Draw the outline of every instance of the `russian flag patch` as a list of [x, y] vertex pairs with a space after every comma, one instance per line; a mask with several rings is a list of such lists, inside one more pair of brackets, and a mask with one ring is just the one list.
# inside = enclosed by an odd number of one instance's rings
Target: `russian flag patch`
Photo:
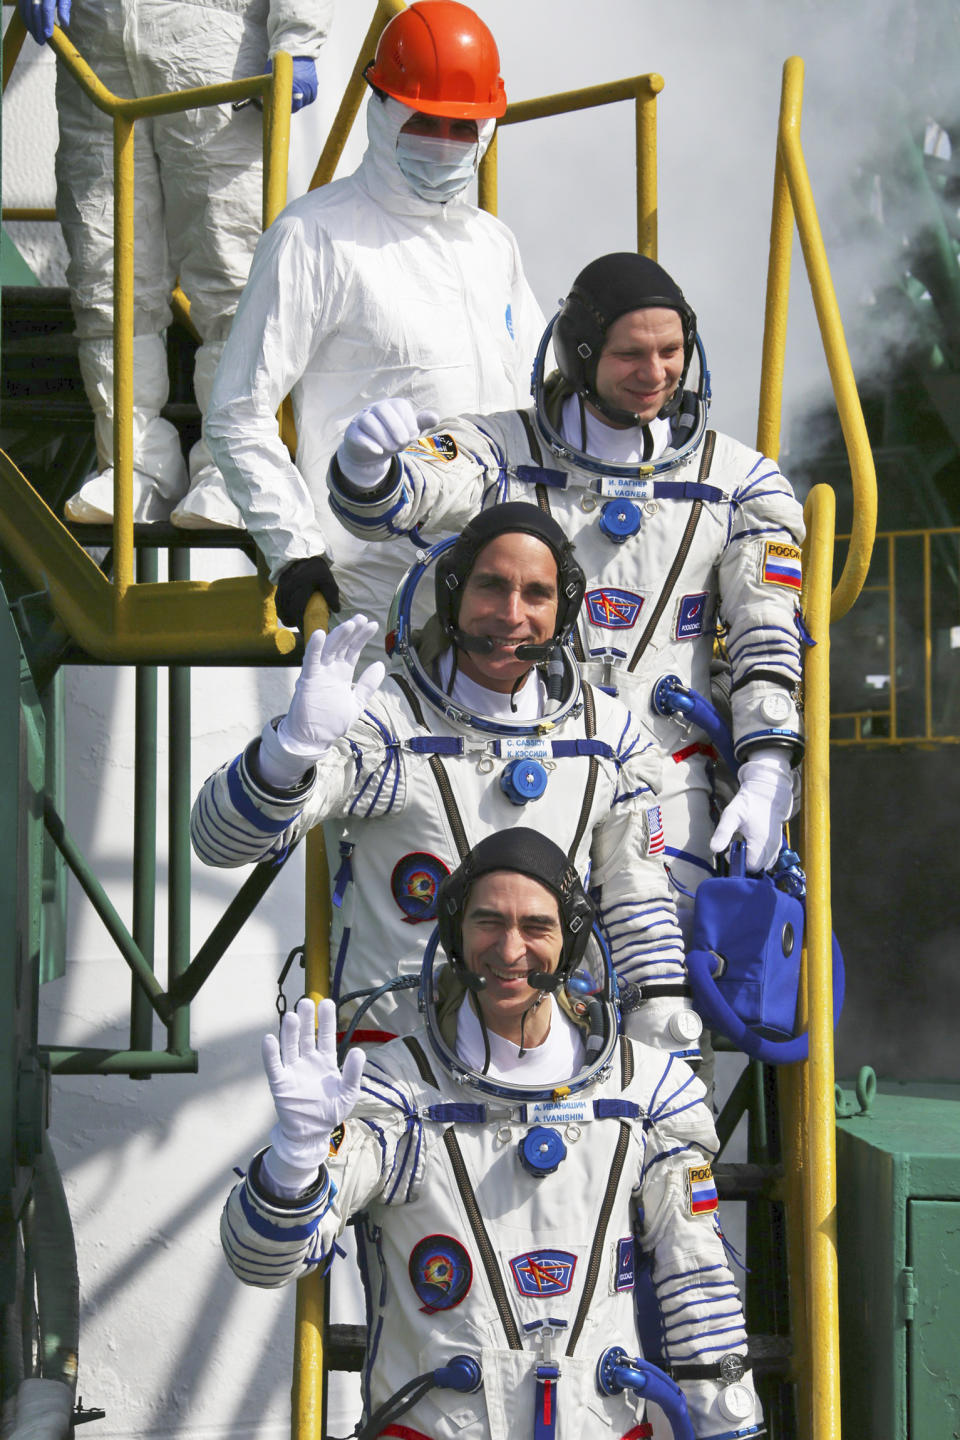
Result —
[[794, 545], [781, 542], [767, 541], [765, 547], [762, 579], [764, 583], [777, 584], [799, 592], [802, 587], [802, 565], [800, 548]]
[[687, 1167], [686, 1178], [687, 1199], [691, 1215], [712, 1213], [718, 1209], [718, 1196], [710, 1163], [705, 1163], [700, 1165]]

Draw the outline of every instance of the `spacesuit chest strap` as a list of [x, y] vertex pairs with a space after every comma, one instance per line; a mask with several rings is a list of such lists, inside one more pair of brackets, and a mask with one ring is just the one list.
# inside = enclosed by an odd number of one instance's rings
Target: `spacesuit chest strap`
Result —
[[[629, 672], [633, 672], [649, 643], [664, 610], [670, 599], [692, 544], [702, 512], [704, 503], [703, 498], [696, 498], [693, 502], [679, 545], [659, 596], [627, 667]], [[709, 476], [717, 439], [716, 432], [707, 430], [704, 439], [697, 484], [702, 485]]]

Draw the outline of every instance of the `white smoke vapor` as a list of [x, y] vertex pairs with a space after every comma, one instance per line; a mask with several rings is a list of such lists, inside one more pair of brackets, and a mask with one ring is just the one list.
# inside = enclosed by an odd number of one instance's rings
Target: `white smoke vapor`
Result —
[[[904, 135], [922, 135], [925, 116], [936, 116], [948, 129], [960, 106], [957, 80], [960, 30], [956, 8], [945, 0], [922, 5], [901, 0], [722, 4], [693, 0], [680, 9], [636, 0], [602, 0], [588, 8], [563, 0], [545, 6], [483, 0], [476, 6], [497, 37], [509, 96], [518, 99], [656, 70], [667, 80], [659, 101], [659, 258], [680, 282], [697, 310], [713, 375], [715, 424], [751, 441], [755, 430], [776, 132], [782, 62], [795, 53], [806, 61], [802, 140], [844, 321], [864, 370], [882, 368], [888, 336], [871, 337], [862, 303], [889, 283], [911, 228], [923, 223], [923, 216], [908, 209], [886, 214], [887, 229], [865, 223], [872, 179], [902, 165]], [[531, 278], [543, 306], [549, 311], [581, 265], [598, 253], [635, 244], [632, 115], [625, 104], [502, 133], [500, 213], [517, 232]], [[826, 395], [829, 383], [808, 288], [795, 241], [783, 432], [784, 445], [808, 406]]]

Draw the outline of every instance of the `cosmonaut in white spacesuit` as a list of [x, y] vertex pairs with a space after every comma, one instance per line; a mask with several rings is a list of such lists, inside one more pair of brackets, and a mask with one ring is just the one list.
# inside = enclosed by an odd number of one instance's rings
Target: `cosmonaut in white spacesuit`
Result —
[[[484, 512], [412, 569], [398, 601], [393, 647], [404, 663], [376, 694], [384, 669], [379, 663], [352, 685], [354, 667], [373, 626], [356, 617], [310, 639], [290, 712], [206, 781], [194, 806], [191, 829], [195, 851], [209, 865], [238, 865], [278, 853], [321, 820], [343, 820], [339, 851], [330, 854], [334, 903], [332, 992], [346, 1024], [361, 998], [399, 976], [415, 987], [425, 945], [435, 920], [437, 888], [474, 842], [488, 833], [519, 825], [538, 827], [560, 844], [597, 892], [619, 979], [634, 982], [628, 1027], [648, 1043], [697, 1061], [700, 1024], [687, 999], [682, 942], [661, 854], [663, 839], [656, 793], [663, 758], [651, 736], [618, 701], [582, 682], [566, 640], [575, 624], [584, 589], [584, 575], [558, 523], [531, 504], [516, 502]], [[387, 990], [356, 1022], [361, 1038], [390, 1038], [416, 1025], [415, 988]], [[434, 593], [436, 617], [415, 639], [409, 631], [412, 592], [422, 578]]]
[[717, 1222], [717, 1197], [710, 1161], [719, 1147], [701, 1085], [684, 1063], [620, 1036], [611, 968], [591, 929], [592, 907], [563, 851], [541, 833], [522, 828], [486, 837], [440, 886], [437, 940], [425, 956], [421, 986], [425, 1025], [366, 1059], [354, 1048], [337, 1071], [333, 1003], [322, 1001], [316, 1038], [313, 1003], [305, 999], [264, 1042], [264, 1061], [278, 1117], [269, 1142], [226, 1202], [220, 1233], [229, 1264], [244, 1282], [269, 1288], [297, 1279], [328, 1259], [347, 1220], [355, 1215], [368, 1301], [362, 1440], [387, 1433], [427, 1440], [560, 1440], [644, 1436], [643, 1404], [611, 1367], [637, 1352], [633, 1304], [638, 1264], [649, 1264], [659, 1312], [660, 1363], [684, 1394], [694, 1435], [729, 1439], [766, 1433], [747, 1364], [743, 1314]]
[[[363, 406], [382, 395], [403, 395], [419, 409], [441, 414], [501, 408], [523, 402], [544, 318], [526, 281], [514, 235], [500, 220], [476, 208], [464, 196], [506, 104], [496, 45], [488, 29], [469, 7], [447, 0], [413, 4], [387, 24], [366, 77], [372, 89], [366, 112], [369, 145], [356, 172], [299, 198], [284, 210], [261, 239], [215, 383], [204, 432], [236, 507], [233, 520], [251, 532], [278, 587], [278, 611], [286, 624], [301, 625], [305, 603], [316, 589], [338, 606], [327, 562], [332, 556], [346, 614], [360, 612], [382, 623], [415, 550], [405, 538], [374, 552], [343, 529], [328, 510], [326, 468], [349, 420]], [[297, 428], [296, 464], [278, 435], [276, 412], [289, 392]], [[203, 495], [192, 491], [189, 504], [203, 508]]]
[[[133, 393], [134, 519], [143, 521], [166, 520], [186, 490], [188, 477], [176, 429], [159, 414], [169, 395], [164, 331], [171, 322], [170, 295], [177, 276], [191, 303], [191, 318], [202, 339], [195, 361], [194, 388], [201, 413], [207, 408], [213, 378], [260, 234], [262, 207], [262, 119], [256, 108], [223, 105], [139, 120], [135, 127], [135, 260]], [[117, 95], [137, 98], [264, 74], [280, 49], [294, 56], [294, 111], [314, 101], [317, 88], [315, 61], [328, 34], [334, 0], [71, 0], [20, 0], [21, 13], [38, 42], [50, 37], [56, 19], [69, 26], [69, 36], [103, 83]], [[79, 365], [94, 416], [99, 469], [65, 505], [70, 520], [97, 523], [113, 516], [113, 307], [114, 191], [113, 121], [90, 101], [64, 66], [58, 66], [57, 214], [69, 252], [67, 277], [79, 341]], [[190, 454], [190, 475], [196, 483], [217, 473], [202, 439]]]
[[[711, 849], [724, 849], [738, 830], [747, 841], [747, 865], [758, 870], [773, 864], [793, 801], [791, 768], [803, 749], [798, 694], [802, 629], [800, 609], [802, 509], [775, 463], [727, 436], [705, 429], [710, 385], [693, 312], [670, 276], [657, 263], [636, 254], [612, 254], [583, 269], [543, 339], [534, 374], [534, 409], [449, 421], [429, 435], [403, 400], [371, 406], [349, 425], [330, 471], [332, 503], [344, 522], [369, 539], [455, 527], [482, 507], [526, 496], [554, 515], [573, 542], [587, 577], [587, 592], [574, 643], [584, 676], [615, 688], [632, 709], [649, 719], [667, 754], [662, 792], [668, 868], [680, 894], [681, 919], [699, 880], [712, 869]], [[731, 674], [733, 735], [740, 785], [714, 833], [706, 737], [650, 712], [654, 682], [669, 673], [708, 697], [716, 620], [723, 624]], [[544, 377], [544, 356], [551, 337], [560, 372]]]

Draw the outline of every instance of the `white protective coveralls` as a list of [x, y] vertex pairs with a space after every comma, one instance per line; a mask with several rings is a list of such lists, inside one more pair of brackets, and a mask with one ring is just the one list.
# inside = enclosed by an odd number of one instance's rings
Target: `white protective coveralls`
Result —
[[[597, 1362], [610, 1345], [636, 1356], [634, 1235], [649, 1264], [661, 1318], [659, 1363], [669, 1363], [685, 1396], [696, 1437], [735, 1437], [765, 1433], [749, 1370], [727, 1390], [715, 1372], [738, 1374], [746, 1348], [742, 1308], [718, 1226], [716, 1191], [709, 1162], [719, 1146], [701, 1086], [684, 1062], [617, 1035], [609, 1017], [601, 1051], [586, 1061], [583, 1041], [547, 1086], [538, 1050], [524, 1052], [507, 1073], [476, 1074], [464, 1044], [469, 1001], [441, 979], [437, 1009], [428, 1001], [427, 1027], [368, 1056], [359, 1102], [337, 1132], [314, 1186], [283, 1199], [270, 1188], [270, 1150], [258, 1156], [226, 1202], [220, 1235], [232, 1270], [246, 1283], [271, 1289], [299, 1278], [330, 1257], [337, 1236], [353, 1214], [368, 1300], [364, 1391], [367, 1416], [413, 1378], [465, 1354], [482, 1365], [482, 1385], [473, 1395], [432, 1388], [383, 1433], [424, 1440], [533, 1440], [534, 1433], [560, 1440], [634, 1440], [643, 1434], [643, 1403], [631, 1392], [603, 1396], [596, 1385]], [[521, 1162], [520, 1147], [533, 1126], [546, 1127], [565, 1149], [552, 1172], [536, 1176]], [[574, 1031], [574, 1011], [565, 995], [554, 1005], [547, 1045], [564, 1025]], [[524, 1063], [541, 1067], [535, 1083], [524, 1083]], [[713, 1375], [684, 1375], [683, 1366], [704, 1367]]]
[[[134, 411], [135, 519], [164, 520], [186, 488], [187, 476], [176, 430], [158, 414], [169, 394], [163, 332], [172, 319], [168, 300], [177, 276], [191, 303], [191, 318], [203, 340], [196, 358], [195, 389], [201, 412], [206, 408], [213, 378], [262, 226], [262, 117], [252, 105], [235, 112], [228, 104], [136, 121], [135, 130], [135, 282]], [[277, 50], [314, 59], [325, 42], [334, 0], [73, 0], [69, 36], [109, 90], [121, 96], [140, 97], [264, 74]], [[60, 140], [56, 163], [57, 211], [70, 255], [67, 276], [76, 323], [84, 384], [95, 415], [99, 463], [107, 473], [90, 479], [66, 505], [69, 518], [93, 521], [113, 516], [113, 132], [111, 119], [95, 107], [62, 65], [58, 67], [57, 94]], [[191, 455], [192, 476], [214, 468], [202, 440]], [[234, 506], [209, 516], [220, 523], [237, 523]]]
[[[444, 204], [420, 198], [398, 168], [395, 153], [399, 131], [414, 112], [402, 103], [370, 96], [367, 109], [368, 147], [355, 174], [312, 192], [289, 205], [261, 238], [215, 383], [205, 426], [206, 441], [275, 580], [289, 562], [316, 554], [331, 557], [342, 598], [341, 619], [359, 611], [381, 622], [415, 550], [405, 538], [377, 549], [360, 544], [331, 517], [327, 500], [326, 469], [347, 424], [359, 408], [379, 398], [396, 394], [440, 415], [523, 404], [544, 319], [524, 275], [515, 238], [503, 223], [458, 196]], [[298, 438], [295, 465], [277, 432], [276, 410], [290, 392]], [[492, 122], [480, 122], [481, 148], [492, 132]]]
[[[575, 440], [562, 458], [550, 451], [534, 409], [452, 420], [405, 451], [381, 485], [368, 491], [351, 484], [334, 463], [329, 477], [336, 512], [369, 541], [420, 528], [426, 535], [459, 527], [481, 508], [508, 500], [538, 500], [565, 529], [588, 580], [573, 645], [584, 675], [595, 683], [611, 686], [654, 733], [667, 754], [659, 799], [663, 808], [666, 862], [680, 897], [681, 919], [698, 882], [714, 869], [710, 850], [712, 781], [707, 736], [653, 712], [650, 696], [659, 677], [672, 673], [708, 699], [716, 617], [724, 624], [731, 669], [733, 737], [738, 760], [757, 747], [783, 743], [799, 756], [803, 744], [797, 692], [801, 674], [800, 551], [804, 530], [801, 507], [774, 462], [727, 436], [711, 432], [660, 479], [599, 477], [576, 462]], [[599, 524], [608, 497], [631, 495], [641, 514], [640, 529], [618, 544]], [[569, 393], [555, 386], [549, 403], [558, 420]], [[670, 455], [669, 442], [658, 458], [665, 465]]]
[[[685, 982], [682, 941], [662, 859], [662, 833], [656, 790], [661, 774], [661, 752], [643, 726], [617, 701], [580, 681], [576, 664], [566, 651], [564, 699], [545, 726], [486, 720], [477, 726], [465, 712], [462, 675], [453, 690], [453, 716], [444, 713], [417, 684], [419, 668], [389, 677], [363, 713], [295, 790], [269, 787], [257, 770], [258, 740], [207, 779], [194, 805], [190, 829], [195, 850], [203, 862], [221, 867], [245, 864], [280, 853], [321, 820], [343, 820], [338, 854], [328, 840], [333, 905], [331, 997], [372, 989], [397, 976], [417, 977], [434, 920], [437, 887], [471, 846], [487, 834], [520, 825], [536, 827], [567, 851], [580, 876], [600, 891], [598, 903], [619, 978], [655, 990], [628, 1014], [629, 1029], [650, 1044], [698, 1060], [697, 1027], [682, 993]], [[418, 1023], [415, 988], [384, 994], [359, 1023], [354, 1039], [365, 1044], [408, 1032]], [[505, 769], [518, 758], [539, 758], [550, 774], [544, 795], [526, 804], [513, 804], [500, 785]], [[358, 1008], [355, 1000], [340, 1009], [341, 1026]]]

